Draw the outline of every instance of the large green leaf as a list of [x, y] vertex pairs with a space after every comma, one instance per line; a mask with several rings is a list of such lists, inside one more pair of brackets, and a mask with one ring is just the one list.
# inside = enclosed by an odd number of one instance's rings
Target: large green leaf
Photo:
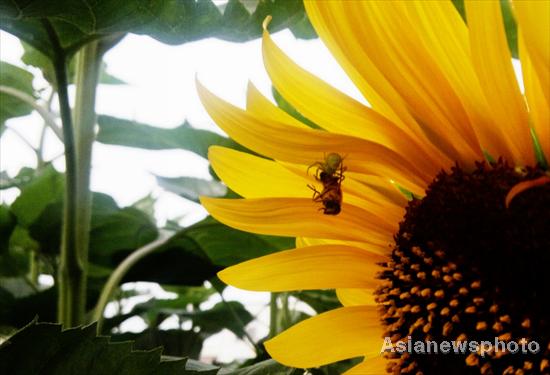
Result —
[[198, 358], [202, 349], [203, 342], [206, 337], [205, 335], [191, 330], [178, 330], [176, 329], [164, 330], [154, 329], [146, 329], [145, 331], [138, 333], [129, 332], [113, 334], [111, 337], [112, 341], [120, 342], [129, 341], [135, 341], [134, 348], [144, 350], [156, 347], [162, 347], [164, 355], [180, 357], [184, 356], [187, 357]]
[[219, 145], [242, 150], [243, 148], [232, 140], [210, 131], [193, 128], [187, 123], [172, 129], [154, 127], [152, 126], [128, 120], [102, 115], [98, 115], [99, 132], [96, 139], [101, 143], [119, 145], [153, 150], [174, 149], [184, 149], [195, 153], [205, 158], [207, 157], [208, 147], [212, 145]]
[[134, 265], [124, 277], [123, 282], [138, 281], [147, 281], [170, 285], [178, 285], [199, 286], [214, 276], [221, 268], [212, 262], [201, 247], [190, 238], [183, 235], [176, 235], [165, 244], [141, 261]]
[[210, 0], [134, 0], [130, 1], [100, 0], [91, 2], [68, 0], [0, 0], [0, 22], [3, 29], [17, 36], [50, 57], [54, 54], [54, 47], [48, 35], [48, 27], [57, 34], [61, 47], [70, 55], [87, 41], [115, 34], [130, 32], [149, 35], [165, 43], [178, 44], [210, 37], [217, 37], [237, 41], [249, 40], [261, 36], [261, 23], [267, 15], [273, 15], [272, 30], [278, 30], [289, 26], [297, 36], [310, 38], [315, 36], [300, 0], [260, 0], [254, 10], [250, 12], [239, 0], [230, 0], [223, 12]]
[[57, 293], [56, 288], [51, 288], [18, 298], [8, 289], [0, 285], [0, 320], [1, 324], [16, 327], [22, 327], [36, 316], [40, 316], [42, 320], [55, 321], [56, 317]]
[[158, 233], [157, 229], [155, 225], [146, 214], [132, 207], [126, 207], [111, 214], [93, 219], [90, 234], [90, 246], [89, 250], [95, 257], [100, 258], [105, 256], [110, 257], [118, 252], [132, 250], [142, 246], [152, 241], [157, 237]]
[[231, 228], [219, 222], [210, 216], [205, 219], [183, 230], [180, 235], [191, 239], [201, 247], [201, 248], [216, 265], [225, 266], [233, 265], [243, 261], [269, 254], [278, 251], [294, 247], [294, 238], [270, 236], [248, 233]]
[[[15, 89], [33, 97], [34, 93], [32, 83], [33, 79], [33, 75], [22, 68], [18, 67], [3, 61], [0, 61], [0, 85]], [[4, 126], [5, 121], [10, 118], [22, 116], [26, 115], [32, 112], [33, 108], [28, 104], [13, 96], [3, 92], [0, 92], [0, 134]]]
[[147, 314], [170, 316], [168, 315], [175, 314], [184, 319], [190, 319], [195, 327], [200, 328], [200, 331], [209, 335], [219, 332], [224, 329], [228, 329], [240, 337], [244, 336], [243, 328], [253, 320], [253, 316], [248, 312], [242, 304], [236, 301], [222, 302], [218, 303], [211, 308], [206, 310], [194, 309], [190, 311], [185, 300], [179, 298], [173, 300], [153, 299], [142, 304], [137, 304], [131, 312], [138, 315]]
[[187, 370], [185, 360], [173, 361], [161, 361], [161, 348], [145, 351], [133, 351], [131, 342], [111, 343], [108, 337], [96, 336], [96, 324], [81, 328], [74, 328], [62, 331], [60, 325], [49, 323], [37, 323], [33, 321], [0, 345], [0, 373], [14, 375], [44, 374], [57, 375], [77, 374], [82, 375], [110, 375], [114, 374], [125, 375], [174, 375], [195, 374], [195, 371]]

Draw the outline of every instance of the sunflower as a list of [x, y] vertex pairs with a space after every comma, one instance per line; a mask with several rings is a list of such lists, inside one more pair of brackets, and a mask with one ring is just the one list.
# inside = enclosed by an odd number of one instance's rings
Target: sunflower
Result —
[[[297, 324], [264, 344], [271, 357], [288, 366], [310, 368], [350, 358], [363, 357], [363, 361], [345, 374], [531, 374], [550, 373], [550, 294], [548, 270], [550, 263], [550, 179], [545, 156], [550, 156], [550, 1], [513, 1], [512, 6], [518, 27], [518, 42], [524, 91], [519, 87], [506, 37], [500, 1], [465, 1], [466, 23], [450, 1], [418, 1], [305, 1], [307, 14], [318, 34], [364, 97], [367, 105], [344, 94], [295, 64], [272, 40], [264, 24], [263, 57], [273, 84], [285, 99], [320, 128], [311, 127], [284, 113], [249, 84], [246, 110], [230, 105], [198, 84], [199, 95], [210, 116], [230, 137], [261, 156], [212, 146], [208, 156], [219, 177], [244, 199], [202, 199], [202, 203], [215, 218], [230, 226], [254, 233], [296, 237], [296, 248], [244, 262], [220, 272], [219, 277], [227, 283], [243, 289], [274, 292], [317, 289], [335, 289], [343, 307], [319, 315]], [[386, 336], [394, 346], [407, 340], [463, 341], [470, 340], [537, 341], [541, 350], [524, 354], [479, 350], [453, 355], [390, 351], [380, 354]]]

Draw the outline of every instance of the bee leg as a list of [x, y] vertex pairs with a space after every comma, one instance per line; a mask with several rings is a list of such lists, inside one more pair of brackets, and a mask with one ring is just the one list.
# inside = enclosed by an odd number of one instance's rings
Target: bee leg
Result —
[[322, 193], [317, 190], [313, 185], [308, 184], [307, 186], [312, 190], [313, 190], [313, 194], [312, 199], [317, 202], [322, 200]]

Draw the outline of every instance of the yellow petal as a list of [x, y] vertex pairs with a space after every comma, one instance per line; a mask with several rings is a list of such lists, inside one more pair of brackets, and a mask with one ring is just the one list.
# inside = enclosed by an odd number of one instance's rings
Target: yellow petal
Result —
[[[376, 66], [378, 70], [397, 91], [414, 118], [418, 119], [424, 133], [453, 160], [459, 160], [469, 164], [482, 156], [466, 110], [458, 95], [452, 78], [457, 77], [452, 64], [446, 53], [457, 43], [457, 48], [452, 49], [453, 58], [466, 61], [464, 46], [451, 40], [440, 40], [426, 25], [433, 24], [435, 18], [425, 22], [418, 22], [438, 11], [437, 27], [448, 29], [459, 24], [460, 18], [450, 3], [444, 2], [416, 2], [414, 6], [407, 2], [393, 1], [352, 1], [340, 2], [322, 1], [320, 2], [308, 2], [306, 6], [316, 9], [331, 27], [330, 32], [340, 36], [338, 43], [349, 44], [345, 39], [350, 39], [355, 42], [354, 48], [362, 52], [347, 51], [354, 59], [355, 67], [364, 65], [364, 56], [371, 58], [365, 64], [369, 67], [369, 61]], [[436, 47], [445, 43], [449, 44], [447, 49], [440, 48], [432, 49], [434, 42], [440, 43]], [[365, 79], [377, 82], [378, 75], [365, 75]], [[342, 35], [341, 26], [354, 30]]]
[[319, 211], [319, 204], [310, 199], [294, 198], [238, 199], [220, 199], [201, 197], [201, 203], [211, 215], [226, 225], [248, 232], [293, 237], [301, 236], [358, 241], [365, 240], [369, 238], [380, 241], [389, 240], [397, 228], [397, 223], [390, 224], [368, 212], [354, 206], [343, 204], [341, 213], [337, 215], [326, 215]]
[[[529, 114], [532, 121], [532, 125], [546, 158], [550, 158], [550, 87], [543, 88], [535, 71], [529, 55], [526, 50], [525, 42], [520, 34], [519, 39], [519, 52], [521, 63], [525, 89], [525, 94], [529, 107]], [[545, 90], [549, 92], [545, 94]]]
[[307, 186], [311, 181], [296, 174], [290, 172], [279, 163], [243, 152], [236, 151], [231, 149], [217, 146], [213, 146], [209, 148], [208, 157], [215, 172], [233, 191], [246, 198], [277, 197], [311, 197], [312, 191]]
[[348, 170], [363, 173], [379, 175], [398, 181], [412, 191], [422, 192], [427, 183], [431, 181], [432, 175], [418, 168], [400, 155], [389, 149], [373, 142], [356, 138], [313, 129], [301, 129], [275, 122], [266, 118], [258, 118], [218, 98], [197, 82], [199, 95], [206, 109], [215, 122], [236, 141], [251, 149], [274, 159], [305, 165], [311, 165], [320, 160], [329, 152], [335, 152], [344, 156]]
[[[408, 200], [391, 179], [386, 178], [382, 178], [378, 176], [367, 175], [354, 173], [348, 173], [353, 179], [362, 183], [370, 196], [377, 201], [378, 201], [394, 205], [403, 208], [407, 206]], [[425, 192], [424, 191], [418, 196], [424, 196]]]
[[[337, 289], [336, 293], [339, 300], [343, 306], [357, 306], [366, 305], [375, 306], [376, 304], [374, 297], [374, 289], [344, 288], [346, 289]], [[375, 285], [378, 286], [378, 284]]]
[[515, 0], [513, 5], [518, 23], [518, 31], [523, 39], [533, 67], [533, 69], [537, 76], [546, 98], [546, 102], [550, 104], [550, 2], [546, 0], [525, 0], [519, 1]]
[[335, 15], [329, 11], [325, 11], [323, 2], [313, 0], [305, 0], [304, 4], [309, 18], [317, 33], [352, 80], [375, 110], [386, 117], [411, 135], [421, 136], [422, 131], [419, 125], [408, 111], [406, 104], [396, 91], [374, 64], [367, 53], [360, 46], [365, 42], [356, 33], [352, 25], [344, 23], [339, 24]]
[[341, 360], [370, 354], [379, 353], [382, 346], [382, 329], [377, 308], [361, 306], [362, 307], [346, 307], [330, 311], [301, 322], [265, 343], [268, 353], [277, 361], [287, 366], [302, 368], [316, 367]]
[[512, 65], [512, 58], [508, 48], [499, 1], [479, 1], [469, 0], [465, 3], [466, 7], [473, 63], [482, 88], [491, 103], [489, 109], [495, 122], [492, 132], [486, 136], [491, 138], [485, 140], [484, 146], [492, 156], [504, 156], [509, 160], [521, 165], [531, 164], [533, 160], [532, 145], [529, 130], [527, 111], [523, 97], [520, 91]]
[[363, 242], [355, 241], [348, 241], [329, 239], [325, 239], [305, 237], [296, 237], [296, 247], [303, 247], [319, 245], [337, 245], [350, 246], [358, 248], [381, 255], [387, 256], [391, 252], [391, 248], [389, 244], [392, 242], [391, 238], [387, 238], [380, 242], [374, 242], [376, 241], [369, 242], [367, 237]]
[[283, 291], [342, 288], [373, 288], [379, 283], [375, 276], [382, 270], [378, 263], [387, 261], [386, 257], [348, 246], [322, 245], [293, 249], [279, 252], [244, 262], [226, 269], [218, 273], [218, 277], [227, 284], [246, 290], [279, 292]]
[[376, 355], [365, 359], [364, 361], [343, 373], [343, 375], [379, 375], [386, 374], [386, 367], [389, 362], [385, 358], [380, 355]]
[[282, 96], [287, 100], [301, 113], [326, 130], [337, 133], [351, 135], [376, 142], [398, 152], [423, 169], [435, 174], [441, 169], [442, 163], [441, 158], [437, 159], [431, 154], [424, 151], [413, 138], [386, 118], [352, 98], [334, 88], [295, 64], [271, 39], [268, 32], [264, 31], [263, 42], [264, 63], [273, 83]]

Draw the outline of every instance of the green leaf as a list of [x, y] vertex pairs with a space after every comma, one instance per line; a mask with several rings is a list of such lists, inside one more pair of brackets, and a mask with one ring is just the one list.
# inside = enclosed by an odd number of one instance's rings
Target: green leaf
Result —
[[513, 14], [511, 2], [508, 0], [500, 0], [501, 7], [505, 30], [509, 49], [511, 53], [513, 58], [519, 58], [518, 45], [518, 41], [517, 24]]
[[[509, 0], [500, 0], [502, 14], [508, 45], [510, 52], [514, 58], [518, 58], [518, 45], [517, 28], [517, 24], [514, 18], [511, 4]], [[452, 0], [453, 4], [465, 22], [467, 23], [467, 16], [465, 7], [464, 0]]]
[[[191, 319], [194, 325], [200, 327], [201, 331], [209, 334], [213, 334], [219, 332], [224, 329], [229, 329], [239, 337], [244, 337], [243, 327], [245, 326], [253, 320], [253, 316], [248, 312], [242, 304], [236, 301], [230, 301], [228, 302], [220, 302], [208, 310], [197, 310], [190, 312], [184, 312], [178, 315]], [[238, 318], [234, 318], [236, 314]]]
[[23, 326], [36, 316], [39, 315], [42, 319], [46, 319], [54, 321], [56, 318], [57, 292], [53, 287], [22, 298], [17, 298], [9, 291], [0, 286], [0, 323], [15, 327], [19, 327]]
[[305, 124], [311, 127], [316, 129], [320, 129], [320, 127], [312, 121], [307, 118], [301, 114], [278, 92], [274, 86], [272, 86], [272, 93], [276, 103], [278, 107], [291, 116], [295, 118]]
[[199, 196], [220, 197], [224, 196], [227, 192], [226, 186], [219, 182], [211, 179], [211, 181], [192, 177], [184, 177], [172, 178], [156, 176], [156, 179], [159, 186], [186, 199], [199, 203]]
[[538, 164], [544, 169], [547, 170], [549, 166], [548, 161], [548, 160], [540, 143], [540, 141], [536, 132], [534, 128], [532, 127], [531, 126], [530, 133], [532, 138], [535, 154], [536, 159]]
[[32, 180], [39, 171], [28, 167], [24, 167], [20, 169], [17, 175], [13, 177], [9, 177], [9, 175], [4, 171], [0, 172], [0, 190], [15, 187], [21, 188]]
[[270, 236], [254, 234], [237, 230], [229, 227], [219, 222], [210, 216], [205, 219], [183, 230], [179, 235], [192, 239], [208, 256], [212, 260], [214, 264], [222, 266], [229, 266], [278, 251], [294, 247], [294, 238]]
[[152, 241], [159, 235], [155, 225], [146, 214], [132, 207], [127, 207], [92, 221], [90, 236], [90, 250], [91, 259], [106, 257], [111, 258], [116, 252], [132, 250], [142, 246]]
[[284, 0], [257, 1], [255, 10], [251, 5], [251, 1], [244, 1], [230, 0], [224, 10], [223, 19], [214, 35], [219, 38], [234, 41], [244, 41], [254, 39], [261, 35], [263, 21], [271, 14], [272, 18], [269, 28], [272, 33], [288, 27], [294, 35], [299, 38], [310, 39], [317, 36], [305, 12], [302, 1]]
[[35, 176], [32, 180], [21, 189], [21, 193], [13, 203], [11, 209], [20, 224], [24, 226], [29, 226], [42, 214], [49, 205], [60, 202], [63, 196], [63, 189], [64, 179], [63, 175], [58, 172], [51, 165], [41, 170], [39, 175]]
[[[3, 61], [0, 61], [0, 85], [15, 89], [29, 95], [34, 96], [34, 92], [32, 84], [33, 79], [33, 75], [27, 71], [21, 68]], [[33, 110], [32, 106], [4, 92], [0, 92], [0, 134], [6, 121], [11, 118], [15, 117], [24, 116], [30, 114]]]
[[147, 149], [152, 150], [175, 149], [184, 149], [195, 153], [207, 159], [208, 147], [212, 145], [219, 145], [236, 149], [245, 150], [232, 140], [210, 131], [193, 128], [187, 123], [172, 129], [154, 127], [152, 126], [127, 120], [99, 114], [98, 119], [99, 131], [97, 136], [97, 140], [102, 143]]
[[168, 285], [178, 285], [199, 286], [214, 276], [221, 268], [213, 263], [204, 252], [199, 245], [190, 238], [178, 234], [172, 238], [166, 243], [142, 261], [133, 266], [125, 276], [122, 282], [139, 281], [146, 281], [155, 282]]
[[152, 194], [149, 194], [133, 203], [131, 206], [141, 211], [147, 215], [151, 220], [155, 220], [155, 205], [156, 201]]
[[[178, 297], [174, 299], [153, 299], [135, 306], [134, 310], [140, 311], [140, 313], [155, 313], [176, 314], [186, 312], [188, 305], [198, 305], [206, 300], [216, 292], [213, 288], [179, 286], [171, 290], [177, 290]], [[171, 288], [163, 288], [167, 290]]]
[[[121, 255], [117, 256], [119, 252], [127, 253], [150, 242], [156, 238], [158, 233], [155, 223], [149, 215], [135, 208], [131, 207], [120, 209], [110, 196], [99, 193], [93, 193], [92, 204], [92, 215], [90, 245], [90, 260], [113, 268], [117, 264]], [[58, 172], [53, 167], [48, 166], [21, 187], [21, 193], [11, 207], [11, 211], [17, 219], [18, 224], [23, 231], [27, 230], [31, 238], [37, 241], [41, 252], [51, 254], [57, 254], [60, 248], [63, 198], [63, 191], [64, 175]]]
[[112, 341], [117, 342], [134, 341], [134, 349], [144, 350], [156, 347], [162, 347], [164, 355], [180, 357], [183, 356], [198, 358], [200, 354], [205, 337], [205, 335], [193, 331], [170, 329], [172, 330], [152, 329], [147, 329], [139, 333], [128, 332], [117, 334], [111, 334]]
[[293, 292], [291, 294], [298, 299], [306, 303], [315, 310], [318, 314], [341, 307], [341, 304], [338, 299], [334, 290], [313, 290], [309, 291], [305, 291]]
[[7, 205], [1, 204], [0, 207], [0, 255], [8, 251], [9, 238], [16, 225], [16, 221], [15, 217], [11, 212]]
[[302, 371], [286, 367], [278, 363], [271, 359], [254, 364], [237, 370], [220, 370], [219, 375], [291, 375], [295, 374], [297, 375], [302, 373]]
[[108, 337], [96, 336], [96, 324], [62, 331], [60, 324], [40, 323], [33, 321], [0, 345], [0, 373], [14, 375], [42, 374], [59, 375], [73, 374], [86, 375], [162, 375], [167, 374], [180, 375], [196, 373], [185, 368], [185, 360], [173, 361], [161, 361], [161, 348], [145, 351], [133, 351], [131, 342], [111, 343]]
[[15, 226], [8, 239], [8, 250], [0, 254], [0, 275], [12, 277], [25, 275], [28, 271], [29, 267], [29, 255], [31, 251], [36, 251], [39, 247], [38, 243], [31, 238], [28, 230], [20, 226]]
[[0, 24], [3, 29], [17, 36], [51, 58], [54, 50], [52, 43], [48, 36], [47, 29], [49, 24], [58, 37], [61, 47], [70, 55], [90, 40], [128, 32], [149, 35], [162, 42], [170, 44], [180, 44], [209, 37], [217, 37], [234, 41], [244, 41], [259, 37], [262, 31], [261, 24], [267, 15], [273, 15], [272, 30], [276, 31], [288, 27], [299, 37], [315, 38], [315, 34], [306, 17], [302, 1], [296, 0], [278, 0], [260, 1], [254, 12], [249, 12], [238, 0], [230, 0], [223, 14], [211, 0], [126, 1], [106, 0], [91, 2], [75, 2], [71, 0], [0, 0]]
[[229, 329], [239, 337], [243, 338], [244, 334], [243, 328], [254, 319], [241, 303], [234, 301], [217, 303], [211, 309], [205, 310], [195, 309], [191, 311], [188, 310], [188, 304], [184, 297], [171, 300], [161, 299], [153, 299], [135, 306], [130, 314], [153, 316], [148, 320], [154, 320], [154, 318], [160, 314], [167, 316], [174, 314], [178, 315], [182, 319], [188, 319], [192, 321], [194, 326], [200, 328], [200, 332], [210, 335], [217, 333], [224, 329]]

